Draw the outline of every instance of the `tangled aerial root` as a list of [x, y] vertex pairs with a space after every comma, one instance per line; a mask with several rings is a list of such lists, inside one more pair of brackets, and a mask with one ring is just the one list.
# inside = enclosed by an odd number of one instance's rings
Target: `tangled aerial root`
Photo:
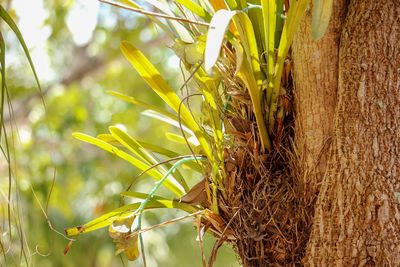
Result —
[[275, 266], [299, 264], [302, 258], [308, 236], [303, 236], [308, 230], [307, 218], [303, 218], [308, 214], [304, 210], [295, 189], [297, 185], [296, 176], [291, 173], [290, 159], [287, 150], [268, 157], [255, 157], [253, 152], [248, 147], [250, 142], [243, 140], [235, 140], [235, 147], [226, 151], [229, 160], [235, 159], [235, 164], [229, 161], [226, 163], [227, 177], [225, 181], [226, 197], [221, 194], [219, 199], [220, 215], [225, 221], [230, 222], [230, 228], [235, 238], [233, 242], [235, 248], [240, 256], [244, 266]]
[[[231, 86], [227, 91], [231, 100], [231, 112], [225, 114], [224, 120], [228, 135], [230, 139], [225, 146], [225, 176], [223, 180], [223, 185], [219, 185], [218, 203], [220, 216], [229, 230], [229, 234], [217, 230], [219, 238], [231, 243], [245, 266], [299, 266], [303, 258], [310, 231], [310, 219], [312, 212], [309, 204], [305, 200], [311, 198], [300, 188], [305, 188], [300, 183], [299, 157], [293, 148], [293, 114], [287, 115], [280, 131], [274, 137], [274, 145], [273, 150], [265, 154], [261, 152], [260, 142], [249, 95], [237, 81], [227, 75], [224, 83]], [[286, 81], [286, 91], [289, 91], [290, 83]]]

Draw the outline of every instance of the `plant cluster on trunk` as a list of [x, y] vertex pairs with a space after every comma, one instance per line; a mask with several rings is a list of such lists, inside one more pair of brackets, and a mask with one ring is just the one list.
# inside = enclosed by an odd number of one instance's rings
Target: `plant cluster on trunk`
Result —
[[[99, 147], [128, 161], [158, 181], [149, 194], [125, 191], [121, 194], [143, 201], [126, 205], [82, 226], [67, 229], [67, 235], [77, 235], [108, 226], [119, 252], [124, 251], [132, 261], [139, 257], [138, 243], [143, 249], [141, 221], [144, 210], [155, 208], [178, 208], [197, 216], [200, 245], [204, 231], [213, 232], [217, 240], [209, 260], [211, 266], [223, 241], [232, 244], [244, 266], [279, 266], [296, 265], [319, 266], [400, 266], [400, 176], [400, 45], [400, 3], [396, 0], [357, 0], [319, 1], [296, 0], [290, 1], [230, 1], [212, 0], [202, 5], [180, 0], [182, 18], [158, 5], [166, 14], [145, 11], [137, 5], [111, 4], [150, 16], [169, 34], [175, 37], [173, 49], [190, 75], [181, 88], [187, 87], [190, 79], [194, 90], [181, 99], [146, 57], [127, 41], [122, 44], [122, 52], [141, 76], [175, 113], [114, 92], [113, 94], [130, 103], [151, 109], [156, 116], [180, 128], [182, 135], [174, 137], [185, 141], [193, 155], [185, 156], [136, 140], [118, 127], [110, 127], [110, 133], [95, 138], [76, 132], [75, 137]], [[203, 180], [191, 189], [177, 169], [182, 163], [203, 174]], [[201, 120], [196, 120], [188, 102], [191, 97], [201, 95]], [[178, 198], [171, 200], [154, 194], [162, 184]], [[162, 165], [174, 160], [179, 160], [167, 170]], [[173, 21], [167, 27], [157, 16]], [[165, 162], [158, 158], [159, 154], [169, 157]], [[325, 31], [324, 37], [316, 41], [310, 36], [321, 37]], [[138, 227], [131, 227], [137, 218]]]

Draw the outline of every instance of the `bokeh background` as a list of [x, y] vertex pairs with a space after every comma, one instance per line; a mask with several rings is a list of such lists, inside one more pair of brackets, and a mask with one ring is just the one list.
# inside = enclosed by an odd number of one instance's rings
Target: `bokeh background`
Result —
[[[95, 136], [107, 132], [109, 126], [114, 125], [125, 128], [131, 135], [140, 140], [157, 143], [185, 154], [190, 153], [185, 145], [173, 142], [165, 136], [165, 132], [174, 132], [170, 125], [161, 123], [142, 114], [142, 110], [107, 94], [107, 90], [115, 90], [156, 105], [163, 105], [162, 101], [147, 86], [123, 57], [118, 47], [122, 40], [127, 40], [138, 46], [160, 70], [174, 88], [180, 88], [183, 82], [179, 59], [173, 55], [168, 38], [151, 21], [140, 15], [103, 4], [95, 0], [1, 0], [1, 5], [6, 8], [16, 22], [28, 46], [43, 89], [39, 92], [27, 60], [15, 36], [5, 23], [0, 24], [7, 48], [6, 63], [7, 81], [13, 112], [6, 112], [5, 119], [12, 151], [11, 202], [7, 198], [9, 187], [8, 165], [2, 154], [0, 158], [1, 250], [0, 265], [17, 266], [142, 266], [141, 260], [129, 264], [125, 258], [114, 255], [114, 245], [106, 229], [80, 236], [64, 257], [63, 251], [69, 241], [49, 227], [49, 222], [56, 231], [63, 232], [63, 228], [82, 224], [106, 212], [118, 207], [120, 203], [119, 195], [139, 172], [126, 162], [99, 149], [73, 139], [71, 133], [78, 131]], [[148, 266], [202, 266], [200, 250], [193, 221], [187, 220], [144, 233]], [[146, 212], [145, 226], [150, 226], [184, 214], [175, 210]], [[239, 266], [231, 247], [223, 246], [219, 251], [215, 266]], [[146, 179], [135, 186], [135, 190], [145, 192], [153, 186], [152, 179]], [[205, 240], [206, 256], [210, 254], [215, 238], [206, 233]], [[192, 186], [201, 178], [183, 169], [186, 178]], [[12, 207], [10, 217], [7, 208], [8, 202]]]

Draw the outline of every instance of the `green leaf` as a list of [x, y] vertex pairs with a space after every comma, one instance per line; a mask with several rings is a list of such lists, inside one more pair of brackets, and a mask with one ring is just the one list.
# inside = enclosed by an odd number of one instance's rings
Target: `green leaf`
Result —
[[[147, 15], [148, 18], [158, 26], [160, 27], [163, 33], [166, 33], [173, 41], [176, 37], [175, 34], [169, 25], [164, 24], [163, 22], [153, 16]], [[130, 7], [137, 9], [143, 9], [143, 8], [132, 0], [120, 0], [121, 3], [125, 4]]]
[[[215, 151], [218, 156], [218, 161], [221, 162], [223, 161], [223, 124], [222, 120], [219, 116], [219, 113], [216, 101], [221, 101], [218, 91], [219, 82], [212, 78], [207, 76], [203, 77], [198, 77], [198, 81], [199, 80], [205, 85], [200, 87], [203, 94], [205, 102], [203, 102], [202, 109], [203, 117], [208, 124], [212, 130], [215, 143], [214, 145]], [[200, 73], [204, 71], [201, 69]], [[221, 106], [223, 105], [219, 103]]]
[[238, 4], [236, 0], [226, 0], [226, 4], [227, 4], [230, 10], [236, 10], [238, 8]]
[[199, 141], [207, 157], [211, 160], [214, 159], [206, 137], [192, 116], [188, 109], [184, 105], [180, 105], [181, 101], [177, 95], [162, 77], [158, 71], [142, 53], [132, 45], [125, 41], [121, 43], [121, 48], [122, 52], [139, 74], [156, 93], [176, 112], [179, 113], [179, 107], [181, 106], [180, 112], [183, 122], [192, 130]]
[[210, 27], [208, 32], [205, 53], [205, 68], [207, 72], [211, 72], [212, 67], [214, 66], [218, 59], [226, 31], [228, 30], [231, 20], [233, 20], [238, 31], [241, 44], [243, 45], [244, 54], [246, 58], [236, 74], [242, 79], [249, 91], [250, 96], [252, 100], [253, 108], [261, 138], [262, 148], [270, 149], [270, 142], [262, 112], [261, 104], [262, 98], [261, 99], [262, 87], [261, 72], [259, 62], [257, 45], [251, 21], [245, 13], [240, 11], [229, 11], [221, 9], [217, 11], [210, 22]]
[[271, 99], [273, 87], [274, 74], [275, 60], [274, 61], [275, 55], [275, 40], [276, 22], [276, 18], [277, 6], [275, 0], [261, 0], [263, 17], [264, 24], [264, 28], [265, 42], [267, 46], [267, 63], [268, 73], [267, 78], [268, 82], [267, 93], [267, 104], [269, 104]]
[[161, 107], [143, 102], [135, 98], [121, 93], [116, 91], [107, 91], [107, 93], [120, 99], [126, 102], [140, 107], [146, 109], [152, 110], [176, 121], [178, 121], [178, 117], [177, 115], [172, 113]]
[[236, 65], [235, 74], [237, 74], [242, 66], [244, 58], [244, 51], [242, 46], [239, 42], [239, 41], [234, 39], [234, 40], [231, 41], [233, 47], [234, 47], [236, 59]]
[[208, 21], [211, 19], [211, 15], [204, 9], [201, 6], [190, 0], [176, 0], [176, 1], [198, 16], [202, 18], [206, 21]]
[[[125, 192], [121, 192], [120, 195], [125, 197], [141, 199], [145, 199], [148, 198], [149, 195], [146, 193], [135, 192], [129, 191], [123, 191]], [[157, 195], [154, 195], [152, 199], [155, 200], [160, 200], [162, 199], [166, 200], [165, 198]]]
[[138, 140], [141, 146], [145, 147], [147, 149], [151, 150], [152, 152], [160, 154], [169, 157], [167, 158], [172, 158], [180, 156], [181, 154], [177, 152], [173, 151], [157, 145], [148, 143], [143, 141]]
[[25, 53], [25, 55], [29, 62], [30, 66], [32, 70], [38, 87], [40, 91], [42, 91], [38, 77], [35, 69], [28, 49], [22, 35], [14, 21], [3, 7], [4, 6], [0, 5], [0, 16], [8, 25], [13, 31], [15, 34], [23, 49]]
[[278, 51], [277, 63], [275, 68], [273, 88], [271, 98], [269, 113], [269, 132], [273, 132], [275, 123], [275, 114], [277, 110], [278, 104], [278, 99], [280, 90], [281, 78], [285, 60], [290, 47], [293, 41], [294, 36], [304, 15], [308, 5], [309, 0], [299, 0], [291, 2], [291, 3], [284, 27], [283, 28], [282, 34]]
[[[129, 150], [148, 164], [155, 165], [160, 163], [154, 156], [143, 147], [141, 146], [139, 142], [132, 137], [127, 133], [115, 126], [111, 126], [109, 129], [111, 135]], [[175, 181], [183, 187], [186, 192], [189, 188], [181, 174], [177, 171], [172, 175], [174, 177]], [[168, 171], [162, 164], [156, 167], [164, 174]]]
[[[140, 145], [146, 149], [147, 149], [155, 153], [165, 156], [169, 158], [173, 158], [181, 156], [181, 154], [177, 152], [173, 151], [157, 145], [149, 143], [139, 140], [137, 140]], [[117, 146], [123, 147], [112, 135], [108, 134], [101, 134], [97, 136], [97, 138], [110, 144], [114, 146], [119, 147]], [[188, 162], [183, 164], [183, 166], [199, 173], [203, 173], [203, 169], [195, 162]]]
[[[252, 24], [254, 31], [254, 35], [257, 42], [258, 53], [260, 58], [267, 58], [267, 47], [264, 28], [264, 20], [262, 10], [262, 6], [260, 5], [250, 5], [248, 9], [247, 10], [247, 14], [252, 23]], [[265, 78], [264, 71], [263, 73], [262, 71], [263, 81]], [[250, 8], [253, 6], [257, 6], [260, 8]]]
[[187, 133], [191, 136], [194, 136], [194, 133], [187, 127], [181, 123], [181, 125], [180, 125], [178, 120], [170, 117], [168, 117], [153, 110], [146, 110], [142, 112], [142, 115], [159, 120], [179, 129], [181, 129]]
[[[150, 62], [139, 50], [129, 43], [124, 40], [121, 44], [121, 49], [123, 53], [128, 60], [136, 70], [139, 74], [154, 91], [177, 113], [178, 113], [181, 100], [177, 95], [167, 83], [158, 71]], [[193, 119], [188, 110], [182, 107], [182, 117], [185, 122], [192, 122]]]
[[155, 158], [140, 145], [135, 139], [125, 132], [119, 128], [114, 126], [109, 126], [109, 130], [112, 136], [120, 143], [137, 156], [148, 164], [157, 164], [158, 162]]
[[256, 41], [250, 19], [246, 14], [242, 12], [238, 13], [233, 19], [238, 30], [241, 42], [243, 46], [245, 57], [243, 63], [238, 72], [237, 75], [242, 79], [249, 91], [253, 106], [253, 110], [256, 120], [261, 140], [262, 149], [271, 150], [271, 142], [267, 130], [262, 110], [262, 88], [261, 71], [259, 63], [258, 52]]
[[120, 143], [110, 134], [98, 134], [96, 138], [108, 143], [116, 147], [120, 148], [124, 148], [124, 146]]
[[[182, 155], [178, 153], [170, 150], [163, 147], [145, 142], [139, 140], [138, 142], [144, 147], [147, 149], [151, 150], [152, 152], [160, 154], [169, 157], [167, 158], [172, 158], [177, 157]], [[190, 169], [199, 173], [203, 173], [203, 169], [199, 165], [197, 162], [187, 162], [182, 165], [190, 168]]]
[[276, 0], [277, 11], [276, 18], [275, 38], [275, 49], [278, 49], [284, 23], [284, 16], [283, 18], [284, 12], [284, 1], [282, 0]]
[[[186, 139], [182, 136], [178, 134], [175, 134], [170, 132], [166, 132], [165, 134], [166, 138], [170, 140], [171, 141], [175, 142], [179, 144], [183, 144], [186, 145], [188, 141], [191, 144], [195, 146], [196, 146], [200, 145], [194, 140], [190, 138]], [[187, 139], [187, 142], [186, 141]]]
[[[96, 146], [123, 159], [127, 161], [142, 171], [147, 171], [146, 173], [158, 181], [158, 180], [162, 179], [163, 175], [154, 168], [140, 160], [127, 153], [108, 143], [100, 139], [81, 133], [76, 132], [71, 135], [77, 139]], [[178, 196], [185, 194], [183, 188], [173, 180], [165, 180], [164, 186], [170, 190], [173, 193]]]
[[[66, 236], [74, 236], [91, 232], [98, 229], [106, 227], [112, 224], [115, 220], [120, 219], [126, 218], [133, 215], [139, 207], [141, 202], [131, 204], [118, 208], [99, 217], [83, 225], [75, 227], [65, 229]], [[146, 208], [150, 208], [150, 204], [149, 206]]]
[[313, 3], [312, 22], [311, 26], [312, 32], [312, 36], [314, 40], [317, 40], [323, 37], [328, 27], [332, 11], [333, 1], [334, 0], [314, 0]]
[[[145, 193], [135, 192], [129, 191], [125, 191], [119, 194], [121, 195], [121, 196], [133, 198], [141, 199], [145, 200], [144, 199], [148, 198], [149, 194]], [[193, 213], [197, 211], [199, 209], [189, 204], [182, 202], [181, 201], [180, 209], [185, 211], [189, 213]], [[161, 201], [167, 201], [169, 200], [165, 198], [157, 195], [152, 196], [152, 200]], [[175, 201], [180, 201], [178, 200], [172, 200]]]
[[[75, 236], [81, 234], [85, 234], [93, 231], [98, 229], [106, 227], [110, 225], [116, 220], [123, 219], [135, 215], [136, 210], [138, 209], [142, 202], [137, 202], [139, 203], [135, 203], [123, 206], [105, 214], [81, 226], [73, 227], [65, 229], [66, 236]], [[144, 210], [159, 208], [174, 208], [184, 210], [184, 211], [190, 207], [189, 212], [197, 211], [197, 209], [185, 203], [180, 203], [179, 201], [173, 200], [159, 199], [149, 200]]]
[[[6, 78], [5, 67], [6, 69], [5, 62], [5, 44], [3, 36], [1, 32], [0, 33], [0, 57], [1, 77], [1, 90], [0, 109], [0, 127], [3, 127], [4, 106], [6, 91]], [[0, 128], [0, 139], [1, 141], [2, 132], [2, 128]]]
[[[193, 38], [189, 32], [180, 22], [172, 20], [168, 20], [167, 23], [172, 26], [170, 26], [177, 34], [179, 38], [185, 42], [190, 43], [191, 43], [195, 40]], [[166, 2], [155, 0], [143, 0], [146, 2], [152, 5], [159, 10], [167, 15], [175, 17], [174, 13], [172, 12], [170, 7], [168, 6]]]

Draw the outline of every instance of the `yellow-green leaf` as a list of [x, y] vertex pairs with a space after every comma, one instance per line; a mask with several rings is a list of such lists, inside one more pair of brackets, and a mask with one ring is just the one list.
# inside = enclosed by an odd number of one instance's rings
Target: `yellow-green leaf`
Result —
[[136, 48], [125, 40], [121, 45], [122, 52], [139, 74], [156, 93], [176, 112], [178, 113], [180, 107], [180, 116], [187, 126], [192, 130], [199, 141], [207, 158], [212, 160], [213, 158], [209, 144], [204, 134], [185, 105], [181, 104], [181, 100], [177, 95], [162, 77], [161, 75], [145, 56]]
[[277, 8], [275, 0], [261, 0], [262, 7], [263, 19], [264, 24], [264, 28], [265, 42], [267, 46], [267, 63], [268, 73], [267, 78], [268, 82], [267, 97], [267, 103], [269, 103], [272, 95], [274, 75], [275, 61], [274, 62], [275, 52], [275, 34], [276, 26]]
[[96, 138], [103, 141], [108, 143], [118, 148], [123, 148], [124, 146], [120, 143], [110, 134], [98, 134]]
[[277, 63], [275, 68], [273, 89], [272, 92], [269, 113], [269, 132], [273, 132], [275, 123], [275, 114], [277, 110], [279, 93], [280, 91], [281, 77], [285, 60], [290, 47], [293, 41], [294, 36], [304, 15], [309, 2], [309, 0], [299, 0], [292, 2], [284, 25], [278, 51]]
[[188, 141], [192, 145], [197, 146], [199, 145], [197, 141], [196, 143], [197, 140], [192, 139], [194, 138], [189, 138], [185, 139], [183, 136], [169, 132], [166, 132], [165, 135], [168, 140], [172, 141], [177, 143], [186, 145]]
[[191, 136], [194, 136], [194, 133], [187, 127], [183, 124], [179, 124], [179, 120], [174, 118], [168, 117], [153, 110], [146, 110], [142, 112], [142, 115], [159, 120], [179, 129], [181, 129], [187, 133]]
[[244, 12], [238, 11], [219, 10], [215, 14], [211, 21], [206, 43], [205, 58], [205, 65], [206, 71], [210, 72], [212, 67], [214, 66], [218, 59], [223, 40], [226, 32], [232, 19], [234, 22], [239, 36], [240, 42], [243, 47], [245, 58], [243, 63], [238, 67], [237, 75], [242, 79], [249, 91], [250, 96], [252, 100], [253, 108], [261, 138], [262, 148], [270, 150], [270, 142], [262, 111], [261, 100], [262, 102], [262, 84], [257, 45], [252, 25], [250, 20]]
[[204, 19], [208, 22], [211, 18], [210, 14], [204, 9], [201, 6], [190, 0], [176, 0], [176, 1], [191, 11], [195, 14]]
[[[66, 236], [74, 236], [91, 232], [98, 229], [102, 228], [107, 227], [111, 224], [118, 219], [123, 219], [137, 214], [135, 212], [139, 207], [141, 203], [139, 202], [137, 203], [129, 204], [122, 207], [118, 208], [99, 217], [83, 225], [69, 228], [65, 229]], [[173, 208], [185, 210], [189, 205], [175, 200], [157, 199], [155, 200], [150, 200], [146, 205], [145, 210], [159, 208]]]
[[[19, 29], [11, 17], [3, 7], [4, 6], [0, 5], [0, 16], [5, 22], [12, 30], [15, 34], [19, 42], [22, 47], [26, 57], [28, 60], [30, 66], [34, 75], [35, 80], [40, 91], [41, 93], [41, 88], [39, 80], [29, 52], [28, 47], [27, 47], [23, 37]], [[5, 67], [4, 65], [3, 68]]]
[[74, 236], [88, 233], [101, 228], [107, 227], [116, 220], [126, 218], [132, 216], [139, 207], [141, 202], [131, 204], [118, 208], [99, 217], [90, 221], [83, 225], [69, 228], [65, 229], [66, 236]]
[[[192, 36], [189, 32], [180, 22], [173, 20], [169, 20], [167, 21], [171, 28], [174, 29], [177, 34], [179, 38], [188, 43], [192, 43], [194, 41]], [[152, 5], [159, 10], [167, 15], [172, 16], [170, 17], [175, 17], [175, 16], [171, 9], [167, 4], [165, 1], [165, 3], [161, 1], [155, 0], [143, 0], [146, 2]]]
[[178, 116], [177, 115], [172, 113], [161, 107], [147, 103], [141, 101], [135, 98], [116, 91], [107, 91], [107, 93], [120, 99], [124, 101], [140, 107], [146, 109], [152, 110], [165, 116], [177, 121], [178, 120]]
[[244, 82], [249, 91], [253, 106], [253, 111], [255, 115], [258, 128], [260, 134], [262, 149], [271, 150], [271, 144], [262, 110], [262, 88], [261, 71], [259, 63], [258, 52], [256, 41], [250, 19], [244, 12], [238, 12], [237, 15], [233, 19], [240, 36], [240, 40], [244, 50], [245, 58], [237, 74]]
[[[137, 192], [127, 191], [125, 191], [119, 194], [122, 196], [129, 197], [131, 198], [144, 199], [148, 198], [149, 194]], [[197, 211], [199, 209], [189, 204], [182, 202], [181, 201], [179, 208], [180, 209], [189, 213], [193, 213]], [[167, 201], [169, 200], [165, 198], [157, 195], [152, 196], [152, 200], [158, 200], [156, 201], [164, 200], [162, 201]], [[172, 201], [179, 202], [179, 200], [178, 200], [174, 200]]]
[[[164, 21], [159, 19], [155, 17], [150, 15], [146, 15], [149, 19], [150, 20], [155, 23], [158, 27], [160, 27], [163, 33], [166, 33], [173, 41], [176, 37], [177, 38], [176, 34], [173, 30], [173, 27], [170, 27], [170, 25], [168, 25], [168, 21]], [[144, 10], [142, 7], [132, 0], [120, 0], [120, 2], [126, 5], [135, 9], [140, 9]]]
[[[163, 175], [150, 165], [136, 158], [129, 154], [106, 142], [100, 139], [81, 133], [74, 132], [73, 135], [76, 139], [89, 143], [98, 147], [123, 159], [127, 161], [142, 171], [147, 171], [147, 174], [154, 178], [155, 180], [159, 180], [163, 178]], [[167, 188], [173, 193], [178, 196], [184, 195], [184, 191], [180, 184], [173, 180], [168, 179], [162, 184]]]
[[312, 32], [312, 36], [314, 40], [317, 40], [323, 37], [328, 27], [332, 11], [333, 1], [334, 0], [314, 0], [313, 3], [312, 22], [311, 26]]
[[[169, 158], [173, 158], [181, 156], [181, 154], [177, 152], [173, 151], [157, 145], [149, 143], [140, 140], [136, 140], [140, 145], [146, 149], [151, 151], [151, 152], [159, 154], [165, 156]], [[111, 134], [101, 134], [97, 136], [97, 138], [110, 144], [117, 147], [123, 147], [123, 145], [118, 142]], [[195, 162], [186, 162], [183, 166], [199, 173], [203, 172], [202, 168]], [[178, 170], [174, 171], [177, 172]]]
[[112, 136], [120, 143], [137, 156], [148, 164], [156, 164], [159, 162], [147, 151], [132, 137], [130, 135], [119, 128], [115, 126], [110, 126], [109, 130]]

